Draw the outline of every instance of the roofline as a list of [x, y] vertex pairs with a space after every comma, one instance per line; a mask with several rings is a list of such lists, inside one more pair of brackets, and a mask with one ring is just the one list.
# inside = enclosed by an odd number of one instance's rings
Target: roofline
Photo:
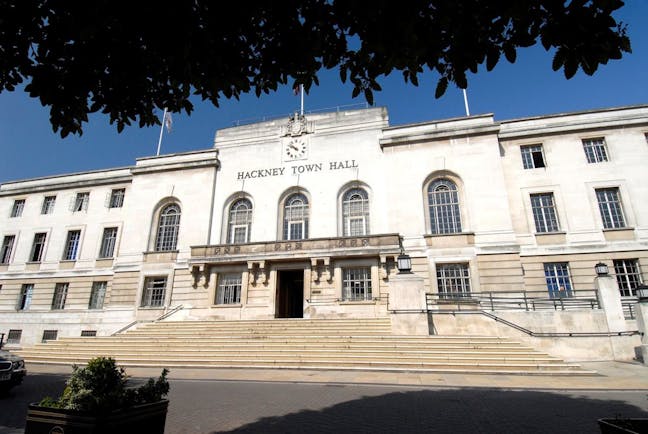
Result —
[[637, 105], [632, 105], [585, 110], [570, 112], [561, 112], [543, 115], [531, 116], [497, 121], [501, 124], [544, 119], [558, 117], [570, 116], [617, 111], [626, 110], [648, 108], [648, 104], [635, 104]]

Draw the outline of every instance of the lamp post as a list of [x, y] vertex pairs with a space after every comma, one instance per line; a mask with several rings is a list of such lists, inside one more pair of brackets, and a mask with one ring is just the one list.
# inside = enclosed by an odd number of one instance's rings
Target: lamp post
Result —
[[595, 265], [595, 270], [598, 277], [600, 277], [607, 276], [609, 273], [609, 269], [607, 265], [604, 263], [600, 262]]
[[402, 237], [399, 236], [399, 241], [400, 253], [397, 259], [397, 267], [399, 271], [398, 275], [399, 274], [411, 274], [411, 258], [409, 255], [405, 254], [404, 249], [402, 243]]

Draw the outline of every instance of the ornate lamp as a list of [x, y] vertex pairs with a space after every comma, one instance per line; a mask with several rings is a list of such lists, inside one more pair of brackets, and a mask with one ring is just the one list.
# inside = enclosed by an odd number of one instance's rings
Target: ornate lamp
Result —
[[400, 253], [397, 259], [397, 267], [399, 271], [398, 275], [399, 274], [411, 274], [411, 258], [409, 255], [405, 254], [404, 249], [402, 245], [402, 237], [399, 237]]
[[600, 262], [595, 265], [595, 269], [597, 276], [601, 277], [606, 276], [609, 274], [609, 269], [607, 265], [601, 262]]
[[648, 285], [642, 283], [642, 284], [638, 285], [636, 289], [636, 294], [640, 302], [641, 301], [648, 302]]

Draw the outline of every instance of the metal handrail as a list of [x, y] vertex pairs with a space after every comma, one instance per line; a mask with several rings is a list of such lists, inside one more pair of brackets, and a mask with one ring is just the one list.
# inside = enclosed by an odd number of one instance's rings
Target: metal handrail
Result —
[[163, 314], [157, 318], [152, 320], [137, 320], [133, 321], [120, 329], [111, 334], [111, 336], [114, 336], [124, 332], [137, 324], [144, 323], [148, 323], [160, 321], [172, 315], [183, 308], [183, 305], [180, 305]]
[[449, 314], [453, 315], [460, 314], [480, 314], [488, 317], [499, 323], [506, 325], [526, 334], [533, 337], [600, 337], [623, 336], [628, 336], [639, 335], [642, 333], [638, 330], [611, 332], [535, 332], [527, 329], [517, 324], [497, 316], [491, 313], [482, 310], [462, 311], [447, 311], [436, 311], [432, 314]]
[[621, 300], [622, 309], [624, 314], [625, 319], [629, 319], [631, 320], [636, 318], [635, 305], [638, 301], [638, 297], [634, 296], [628, 297], [622, 297]]
[[471, 305], [492, 311], [499, 310], [519, 310], [532, 311], [552, 308], [553, 310], [584, 309], [601, 309], [600, 301], [596, 290], [572, 290], [567, 292], [551, 294], [544, 291], [497, 291], [462, 293], [426, 293], [426, 302], [428, 306], [436, 304], [457, 304], [459, 311], [463, 305]]

